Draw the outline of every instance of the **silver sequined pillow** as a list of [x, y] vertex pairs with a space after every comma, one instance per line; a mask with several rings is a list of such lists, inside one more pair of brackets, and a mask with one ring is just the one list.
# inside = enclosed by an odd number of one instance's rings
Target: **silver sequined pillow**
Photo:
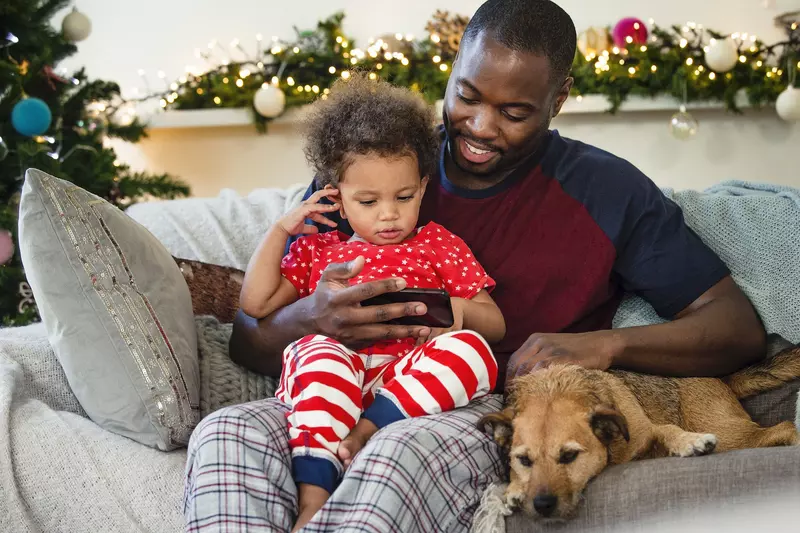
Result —
[[146, 229], [109, 203], [72, 184], [34, 169], [27, 171], [20, 206], [19, 230], [21, 258], [50, 341], [75, 395], [90, 418], [105, 429], [158, 449], [169, 450], [185, 446], [199, 418], [199, 376], [196, 333], [189, 291], [178, 266], [163, 245]]

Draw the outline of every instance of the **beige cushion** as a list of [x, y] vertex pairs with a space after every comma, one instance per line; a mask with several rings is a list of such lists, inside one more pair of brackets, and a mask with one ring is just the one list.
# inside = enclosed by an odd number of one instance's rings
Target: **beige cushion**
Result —
[[90, 418], [105, 429], [162, 450], [171, 450], [185, 445], [199, 418], [199, 386], [196, 333], [189, 290], [174, 259], [152, 234], [111, 204], [70, 183], [33, 169], [27, 172], [20, 205], [19, 231], [21, 257], [50, 342], [75, 395]]

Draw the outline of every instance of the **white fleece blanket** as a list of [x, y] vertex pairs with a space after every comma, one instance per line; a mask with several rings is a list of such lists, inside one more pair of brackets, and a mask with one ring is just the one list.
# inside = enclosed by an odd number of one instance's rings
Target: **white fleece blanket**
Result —
[[[162, 533], [183, 531], [181, 503], [186, 450], [164, 453], [103, 430], [87, 418], [73, 394], [49, 344], [43, 326], [39, 324], [23, 328], [0, 329], [0, 533], [112, 533]], [[218, 198], [181, 200], [132, 206], [128, 213], [158, 237], [175, 256], [236, 267], [242, 270], [268, 225], [302, 198], [304, 187], [299, 186], [285, 190], [261, 190], [243, 198], [224, 190]], [[264, 388], [248, 382], [241, 386], [243, 398]], [[209, 407], [219, 406], [222, 399], [210, 394]]]

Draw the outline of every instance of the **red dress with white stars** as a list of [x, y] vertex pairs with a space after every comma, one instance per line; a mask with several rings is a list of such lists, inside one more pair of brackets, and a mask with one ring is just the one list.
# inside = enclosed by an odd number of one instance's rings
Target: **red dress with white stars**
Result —
[[[304, 236], [292, 243], [289, 253], [282, 259], [281, 272], [296, 288], [301, 298], [313, 293], [327, 264], [353, 260], [360, 255], [365, 258], [365, 265], [359, 276], [350, 281], [354, 284], [389, 278], [404, 278], [409, 288], [425, 288], [444, 289], [453, 297], [471, 299], [483, 289], [491, 290], [495, 285], [494, 281], [477, 261], [464, 241], [438, 224], [432, 222], [420, 228], [402, 243], [391, 245], [376, 245], [362, 241], [348, 241], [348, 236], [336, 231]], [[400, 339], [395, 342], [383, 342], [361, 351], [401, 356], [413, 348], [415, 343], [413, 339]]]

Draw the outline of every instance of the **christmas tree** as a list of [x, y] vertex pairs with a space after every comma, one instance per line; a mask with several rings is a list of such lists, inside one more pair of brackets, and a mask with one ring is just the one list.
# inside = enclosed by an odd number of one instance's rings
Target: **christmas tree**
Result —
[[71, 74], [58, 69], [58, 63], [78, 51], [75, 42], [86, 38], [92, 29], [88, 17], [73, 9], [58, 30], [49, 23], [56, 13], [70, 5], [69, 0], [4, 0], [0, 5], [0, 325], [21, 325], [37, 319], [36, 309], [27, 286], [16, 243], [19, 195], [26, 169], [36, 168], [74, 183], [122, 208], [146, 196], [170, 198], [188, 195], [189, 188], [169, 175], [151, 175], [134, 171], [118, 161], [113, 150], [103, 144], [107, 136], [135, 142], [146, 135], [144, 127], [137, 119], [132, 103], [122, 100], [117, 83], [89, 79], [83, 69]]

